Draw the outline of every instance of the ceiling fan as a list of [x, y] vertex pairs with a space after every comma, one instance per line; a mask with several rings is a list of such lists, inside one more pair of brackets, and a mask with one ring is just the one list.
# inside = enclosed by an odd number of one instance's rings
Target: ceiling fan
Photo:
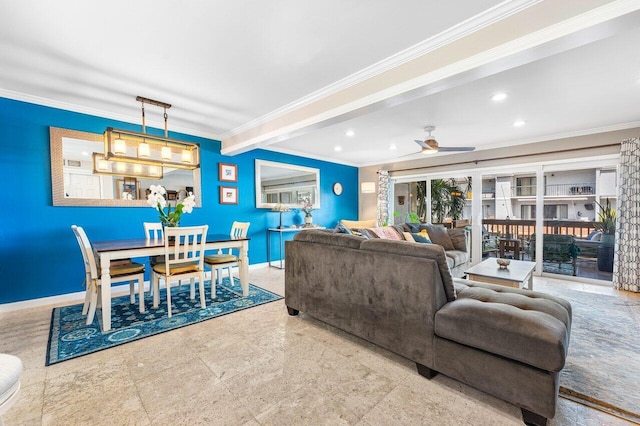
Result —
[[427, 138], [423, 141], [419, 140], [414, 140], [421, 148], [423, 154], [434, 154], [438, 152], [455, 152], [474, 151], [476, 147], [441, 147], [431, 134], [435, 130], [435, 126], [426, 126], [424, 129], [428, 134]]

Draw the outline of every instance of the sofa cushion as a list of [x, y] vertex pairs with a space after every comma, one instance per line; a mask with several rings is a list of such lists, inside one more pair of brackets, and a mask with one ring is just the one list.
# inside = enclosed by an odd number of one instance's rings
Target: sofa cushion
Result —
[[420, 231], [420, 223], [417, 223], [407, 222], [403, 224], [403, 226], [407, 231], [408, 232], [415, 233], [419, 233]]
[[[408, 244], [404, 241], [399, 241], [376, 239], [371, 239], [362, 242], [360, 249], [365, 250], [422, 258], [426, 258], [435, 260], [438, 266], [445, 289], [446, 296], [448, 301], [453, 301], [456, 297], [451, 274], [449, 269], [444, 251], [441, 246], [430, 244]], [[425, 277], [425, 281], [431, 280], [429, 277]]]
[[448, 234], [450, 238], [455, 249], [461, 251], [466, 252], [467, 250], [466, 243], [466, 239], [464, 229], [460, 228], [456, 228], [448, 230]]
[[453, 250], [449, 250], [445, 252], [447, 258], [452, 260], [452, 268], [465, 263], [467, 262], [469, 257], [467, 252], [465, 251]]
[[[435, 333], [440, 337], [471, 347], [519, 361], [544, 370], [558, 372], [563, 368], [569, 343], [571, 320], [571, 308], [569, 303], [561, 299], [541, 293], [463, 280], [456, 280], [457, 300], [447, 304], [436, 313], [435, 322]], [[468, 284], [460, 285], [464, 281]]]
[[366, 239], [376, 239], [379, 237], [378, 236], [370, 231], [371, 230], [367, 228], [363, 228], [361, 229], [353, 229], [352, 231], [354, 235], [359, 235], [365, 238]]
[[376, 219], [364, 220], [344, 220], [344, 219], [339, 222], [341, 223], [348, 228], [351, 229], [372, 228], [377, 226], [377, 221]]
[[337, 233], [352, 234], [351, 230], [350, 230], [341, 223], [339, 222], [336, 226], [333, 231], [333, 233]]
[[302, 231], [296, 234], [294, 238], [295, 240], [300, 241], [318, 243], [358, 249], [364, 238], [358, 236], [338, 233], [334, 233], [330, 230], [321, 229], [317, 230], [312, 229]]
[[446, 228], [440, 225], [433, 225], [429, 224], [425, 226], [425, 227], [429, 235], [429, 239], [435, 244], [442, 246], [446, 250], [454, 250], [455, 248]]

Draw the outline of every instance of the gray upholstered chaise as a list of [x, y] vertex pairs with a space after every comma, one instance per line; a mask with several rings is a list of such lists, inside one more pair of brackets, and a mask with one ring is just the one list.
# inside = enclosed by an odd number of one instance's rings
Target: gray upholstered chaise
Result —
[[298, 234], [286, 247], [285, 300], [290, 314], [294, 315], [301, 311], [401, 355], [417, 363], [419, 373], [429, 378], [439, 372], [521, 407], [525, 423], [546, 424], [546, 419], [554, 416], [557, 402], [559, 371], [563, 368], [568, 348], [571, 322], [571, 306], [564, 300], [540, 293], [456, 279], [451, 278], [442, 246], [387, 240], [365, 240], [359, 237], [319, 230], [310, 230]]

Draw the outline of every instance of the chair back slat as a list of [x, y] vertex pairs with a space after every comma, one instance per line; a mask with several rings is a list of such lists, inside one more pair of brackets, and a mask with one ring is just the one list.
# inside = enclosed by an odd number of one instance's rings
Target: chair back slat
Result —
[[[243, 238], [247, 236], [249, 227], [250, 227], [250, 222], [244, 222], [234, 221], [229, 235], [233, 238]], [[233, 254], [234, 249], [230, 248], [228, 250], [228, 254]]]
[[163, 238], [163, 228], [162, 223], [158, 222], [144, 222], [143, 224], [145, 233], [147, 239], [154, 239], [159, 240]]
[[166, 274], [169, 275], [171, 266], [174, 265], [189, 262], [198, 262], [198, 269], [203, 269], [204, 253], [208, 225], [201, 226], [181, 227], [170, 227], [165, 229], [164, 233]]
[[234, 238], [243, 238], [247, 236], [249, 225], [250, 227], [250, 222], [242, 222], [234, 221], [232, 225], [230, 236]]
[[88, 276], [92, 279], [98, 278], [97, 264], [95, 258], [93, 250], [89, 240], [83, 228], [72, 224], [72, 229], [75, 235], [81, 250], [81, 251], [85, 265], [85, 271]]

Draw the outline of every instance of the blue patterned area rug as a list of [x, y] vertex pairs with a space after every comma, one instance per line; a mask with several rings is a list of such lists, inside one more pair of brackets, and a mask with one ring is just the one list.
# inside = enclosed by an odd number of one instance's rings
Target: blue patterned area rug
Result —
[[640, 393], [637, 388], [640, 381], [640, 310], [640, 301], [572, 290], [557, 291], [547, 289], [544, 291], [567, 300], [572, 304], [573, 317], [568, 357], [564, 368], [560, 374], [560, 396], [614, 415], [635, 423], [640, 424]]
[[196, 284], [196, 299], [190, 300], [189, 286], [172, 287], [172, 317], [168, 319], [166, 309], [166, 294], [162, 288], [159, 307], [155, 310], [152, 306], [152, 298], [147, 296], [145, 301], [146, 313], [138, 312], [138, 303], [131, 304], [129, 295], [112, 298], [112, 330], [103, 334], [101, 330], [101, 313], [99, 308], [91, 325], [86, 325], [86, 316], [82, 315], [82, 304], [53, 308], [47, 353], [46, 365], [50, 365], [171, 330], [224, 315], [281, 299], [283, 297], [253, 285], [249, 284], [249, 296], [243, 297], [239, 280], [234, 278], [234, 285], [230, 286], [229, 279], [224, 277], [223, 284], [216, 287], [216, 297], [213, 302], [210, 297], [210, 281], [205, 282], [205, 292], [207, 305], [205, 309], [200, 308], [198, 289]]

